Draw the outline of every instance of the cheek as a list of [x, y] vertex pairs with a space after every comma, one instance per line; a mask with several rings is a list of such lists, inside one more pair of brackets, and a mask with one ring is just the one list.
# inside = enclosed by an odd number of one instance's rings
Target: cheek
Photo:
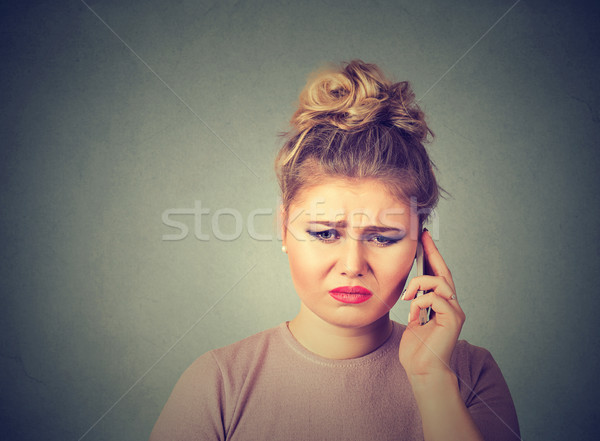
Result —
[[395, 253], [392, 255], [380, 256], [374, 267], [375, 275], [380, 285], [385, 286], [386, 290], [393, 290], [402, 288], [409, 274], [414, 262], [414, 255], [411, 250], [406, 250], [408, 251]]
[[293, 240], [288, 243], [288, 257], [291, 275], [296, 286], [302, 290], [308, 289], [326, 277], [331, 266], [322, 250], [315, 246], [310, 242], [300, 242]]

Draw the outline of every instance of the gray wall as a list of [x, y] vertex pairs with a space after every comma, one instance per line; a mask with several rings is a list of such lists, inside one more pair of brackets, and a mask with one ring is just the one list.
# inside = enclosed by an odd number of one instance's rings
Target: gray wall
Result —
[[[200, 354], [292, 318], [298, 306], [280, 241], [251, 238], [247, 217], [254, 209], [276, 210], [278, 194], [271, 163], [306, 75], [324, 61], [358, 58], [378, 63], [395, 77], [411, 80], [437, 136], [429, 151], [438, 165], [440, 182], [452, 195], [439, 205], [436, 240], [453, 273], [468, 318], [461, 337], [491, 350], [510, 384], [525, 440], [591, 439], [597, 414], [598, 368], [596, 317], [599, 305], [598, 215], [599, 117], [598, 9], [583, 3], [521, 1], [490, 30], [514, 1], [427, 1], [231, 2], [88, 0], [93, 13], [82, 1], [23, 3], [2, 7], [2, 67], [1, 230], [0, 421], [3, 439], [32, 440], [132, 440], [145, 440], [180, 373]], [[183, 240], [163, 240], [178, 230], [162, 223], [164, 210], [193, 208], [196, 200], [210, 210], [197, 229], [192, 214], [171, 215], [191, 229]], [[243, 217], [241, 237], [228, 241], [217, 239], [236, 232], [232, 215], [215, 216], [218, 209], [236, 209]], [[274, 235], [275, 214], [257, 216], [254, 232]], [[408, 308], [397, 306], [393, 318], [403, 322]], [[208, 234], [210, 240], [199, 240], [193, 232]]]

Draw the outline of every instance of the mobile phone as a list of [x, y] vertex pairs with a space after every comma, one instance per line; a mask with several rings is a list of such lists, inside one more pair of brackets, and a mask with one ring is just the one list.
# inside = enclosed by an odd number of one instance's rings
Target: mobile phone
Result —
[[[422, 243], [421, 243], [420, 238], [417, 245], [416, 261], [417, 271], [417, 276], [421, 276], [424, 275], [424, 260]], [[431, 307], [426, 308], [420, 309], [419, 315], [419, 319], [420, 325], [425, 325], [430, 319]], [[424, 294], [424, 290], [418, 290], [415, 298], [420, 296]]]

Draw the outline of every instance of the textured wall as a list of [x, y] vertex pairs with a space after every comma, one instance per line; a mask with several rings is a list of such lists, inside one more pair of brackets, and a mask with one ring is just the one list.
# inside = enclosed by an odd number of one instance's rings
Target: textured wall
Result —
[[[16, 6], [2, 5], [2, 103], [1, 172], [0, 437], [17, 440], [120, 440], [145, 440], [180, 373], [200, 354], [292, 318], [298, 306], [279, 242], [272, 236], [278, 195], [271, 162], [307, 73], [325, 61], [359, 58], [380, 64], [389, 73], [412, 82], [437, 136], [430, 150], [438, 166], [440, 182], [453, 195], [439, 205], [436, 235], [438, 244], [454, 275], [467, 318], [462, 337], [492, 351], [511, 387], [525, 440], [591, 439], [597, 414], [598, 370], [596, 315], [599, 308], [598, 215], [599, 61], [598, 8], [579, 3], [528, 1], [499, 1], [421, 1], [235, 2], [90, 0], [73, 2], [21, 2]], [[165, 210], [181, 210], [168, 219], [184, 223], [190, 231], [183, 240], [163, 240], [179, 230], [163, 223]], [[242, 234], [236, 240], [218, 240], [236, 234], [234, 216], [216, 213], [221, 209], [237, 210]], [[394, 319], [404, 321], [407, 307], [395, 307]], [[260, 208], [253, 230], [246, 219]], [[211, 211], [193, 219], [202, 207]]]

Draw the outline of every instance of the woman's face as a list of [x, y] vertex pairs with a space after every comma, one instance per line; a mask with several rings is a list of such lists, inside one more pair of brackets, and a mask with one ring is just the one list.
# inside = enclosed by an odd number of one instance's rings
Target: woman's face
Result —
[[[360, 327], [368, 325], [385, 315], [399, 298], [414, 260], [417, 246], [418, 222], [408, 206], [389, 194], [384, 184], [375, 178], [356, 181], [332, 178], [324, 183], [301, 191], [290, 208], [283, 232], [283, 241], [287, 248], [293, 282], [306, 311], [333, 325], [344, 327]], [[346, 287], [354, 287], [354, 291], [360, 291], [359, 286], [371, 292], [353, 293]]]

